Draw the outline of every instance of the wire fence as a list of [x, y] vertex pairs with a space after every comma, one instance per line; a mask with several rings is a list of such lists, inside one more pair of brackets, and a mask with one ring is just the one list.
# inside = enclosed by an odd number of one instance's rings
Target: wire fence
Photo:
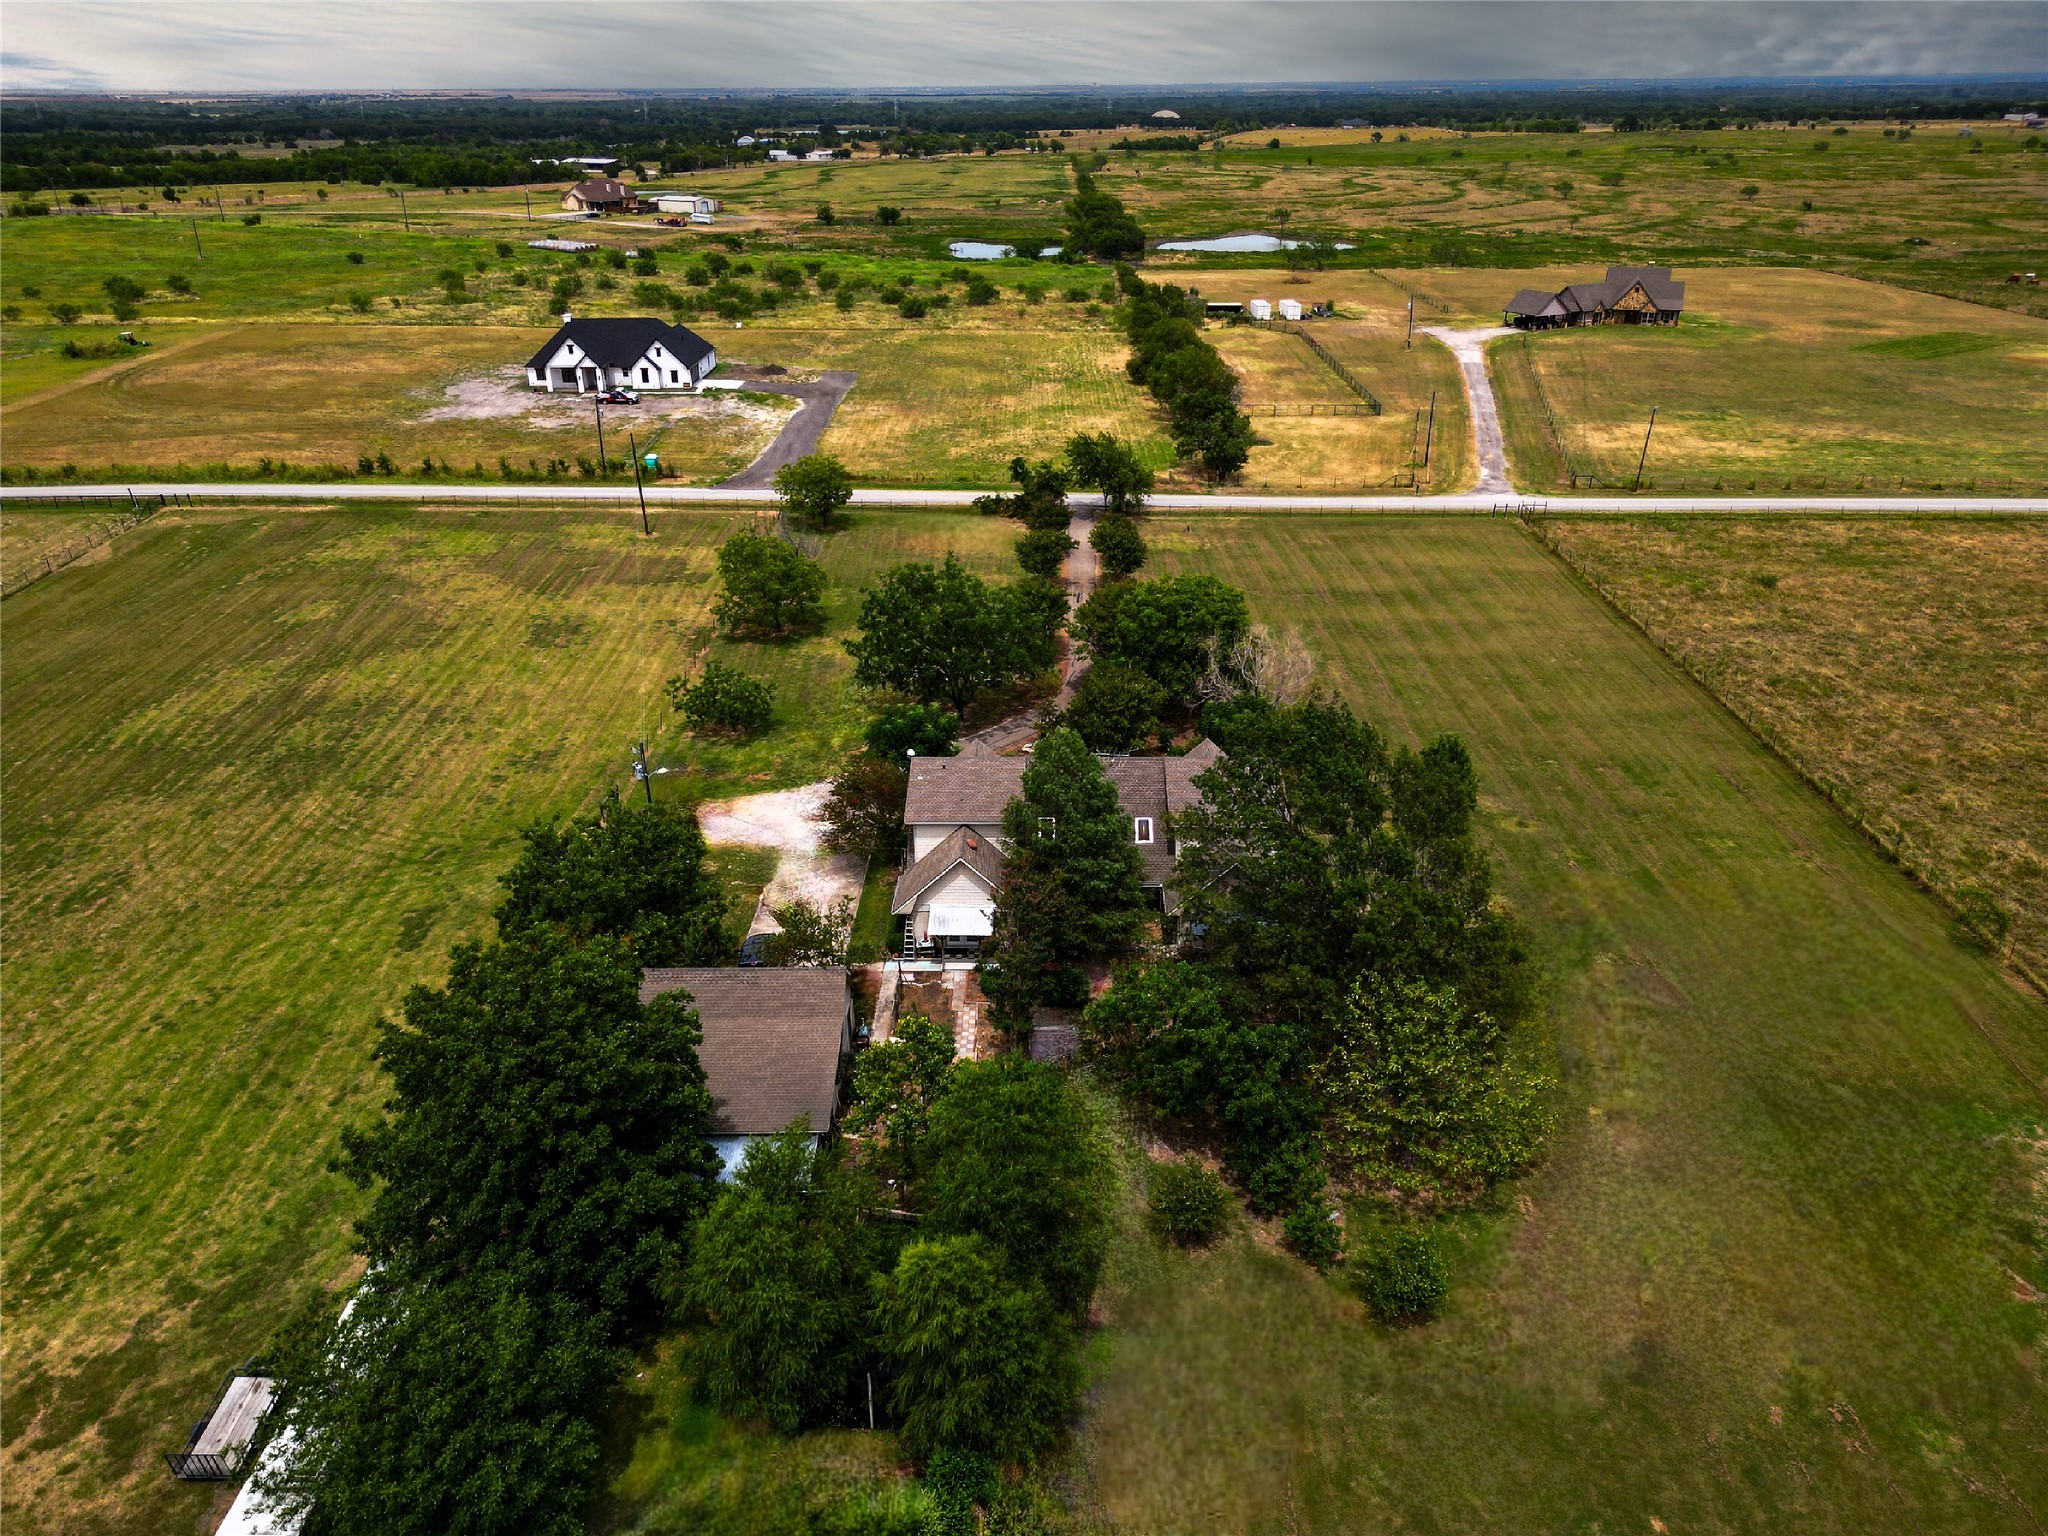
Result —
[[1380, 413], [1362, 402], [1352, 403], [1244, 402], [1238, 407], [1245, 415], [1276, 417], [1352, 417], [1376, 415]]
[[1296, 335], [1305, 342], [1311, 351], [1330, 371], [1365, 403], [1368, 414], [1377, 416], [1383, 413], [1383, 404], [1358, 377], [1305, 328], [1293, 321], [1243, 318], [1239, 323]]
[[12, 497], [6, 501], [7, 508], [42, 505], [68, 508], [107, 504], [127, 507], [123, 514], [93, 524], [77, 538], [30, 560], [22, 570], [9, 570], [0, 584], [0, 599], [16, 595], [156, 515], [169, 504], [191, 504], [191, 498], [159, 494], [152, 499], [139, 498], [130, 493], [124, 496]]

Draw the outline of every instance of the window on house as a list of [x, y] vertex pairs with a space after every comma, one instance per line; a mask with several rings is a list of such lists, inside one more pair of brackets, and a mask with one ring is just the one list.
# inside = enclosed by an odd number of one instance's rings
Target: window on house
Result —
[[1154, 843], [1154, 819], [1149, 817], [1136, 817], [1134, 821], [1134, 840], [1137, 844], [1146, 845]]
[[670, 370], [668, 377], [669, 383], [675, 383], [680, 382], [680, 374], [674, 370]]
[[651, 381], [651, 374], [649, 370], [643, 367], [639, 371], [639, 381], [644, 384]]

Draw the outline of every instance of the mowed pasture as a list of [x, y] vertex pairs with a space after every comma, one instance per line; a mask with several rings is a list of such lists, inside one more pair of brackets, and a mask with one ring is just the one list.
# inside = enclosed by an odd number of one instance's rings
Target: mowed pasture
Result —
[[1774, 518], [1544, 520], [1538, 528], [1569, 562], [1817, 783], [1899, 860], [1953, 901], [1975, 890], [1995, 899], [2012, 922], [2011, 951], [2038, 976], [2048, 978], [2048, 708], [2048, 523], [2037, 520]]
[[[372, 1114], [382, 1090], [368, 1054], [372, 1019], [442, 972], [450, 943], [483, 933], [521, 824], [574, 811], [626, 776], [631, 742], [649, 736], [668, 792], [692, 799], [810, 782], [850, 748], [861, 728], [842, 650], [863, 582], [890, 563], [956, 550], [978, 570], [1009, 570], [1011, 525], [965, 513], [871, 515], [826, 542], [832, 633], [791, 647], [718, 644], [717, 651], [778, 685], [776, 731], [747, 747], [703, 747], [674, 731], [660, 686], [706, 654], [715, 544], [753, 513], [662, 511], [649, 541], [625, 508], [419, 509], [389, 506], [169, 511], [120, 539], [110, 558], [69, 569], [8, 600], [0, 700], [8, 725], [0, 810], [6, 864], [4, 1258], [8, 1289], [4, 1458], [11, 1522], [25, 1531], [153, 1534], [197, 1525], [218, 1489], [171, 1480], [159, 1453], [179, 1447], [225, 1371], [250, 1357], [311, 1290], [347, 1282], [354, 1191], [323, 1169], [341, 1127]], [[743, 900], [767, 877], [758, 857], [723, 855], [719, 865]]]
[[[1685, 271], [1687, 312], [1678, 327], [1587, 327], [1504, 338], [1488, 349], [1515, 480], [1529, 490], [1578, 486], [1632, 484], [1652, 406], [1658, 409], [1644, 469], [1645, 488], [1768, 492], [1785, 488], [1877, 493], [1897, 488], [2034, 492], [2048, 486], [2048, 321], [1824, 274], [1698, 268]], [[1417, 280], [1474, 308], [1484, 291], [1509, 296], [1508, 274], [1431, 273]]]
[[1124, 374], [1127, 346], [1107, 327], [984, 326], [977, 317], [943, 328], [838, 329], [822, 325], [749, 324], [743, 332], [714, 333], [736, 360], [811, 370], [854, 369], [861, 379], [839, 408], [820, 448], [840, 458], [859, 481], [884, 485], [1006, 487], [1012, 457], [1053, 457], [1078, 432], [1111, 432], [1133, 443], [1156, 470], [1170, 466], [1174, 453], [1163, 432], [1163, 413]]
[[1434, 444], [1420, 482], [1424, 489], [1458, 490], [1472, 478], [1472, 452], [1465, 400], [1449, 352], [1424, 338], [1412, 351], [1403, 348], [1398, 324], [1387, 310], [1357, 313], [1347, 308], [1344, 319], [1310, 323], [1314, 338], [1367, 386], [1383, 407], [1377, 417], [1299, 335], [1249, 326], [1211, 327], [1207, 337], [1241, 378], [1241, 397], [1259, 440], [1241, 478], [1243, 488], [1276, 492], [1354, 492], [1384, 486], [1406, 486], [1424, 457], [1430, 432], [1417, 421], [1428, 416], [1433, 392], [1436, 397]]
[[1104, 1302], [1111, 1322], [1083, 1433], [1093, 1499], [1111, 1525], [1150, 1532], [1929, 1530], [2030, 1534], [2048, 1503], [2043, 1379], [2048, 1011], [1950, 936], [1941, 911], [1517, 524], [1490, 519], [1157, 517], [1148, 529], [1160, 571], [1207, 571], [1246, 587], [1259, 618], [1301, 630], [1330, 684], [1401, 742], [1455, 729], [1477, 758], [1486, 831], [1544, 963], [1561, 1091], [1548, 1159], [1493, 1209], [1458, 1223], [1449, 1312], [1426, 1328], [1383, 1330], [1338, 1287], [1242, 1235], [1191, 1259], [1126, 1236]]
[[[504, 479], [501, 459], [521, 478], [543, 473], [548, 462], [599, 458], [595, 413], [589, 402], [527, 393], [523, 365], [552, 332], [540, 328], [287, 324], [185, 327], [146, 352], [0, 405], [9, 468], [75, 466], [86, 476], [118, 469], [138, 478], [189, 478], [213, 464], [253, 470], [262, 460], [285, 461], [316, 474], [329, 466], [354, 476], [361, 457], [387, 456], [399, 476], [415, 476], [425, 458], [463, 473]], [[626, 461], [629, 430], [661, 455], [664, 474], [689, 482], [715, 482], [743, 468], [773, 439], [788, 411], [714, 396], [670, 406], [654, 395], [644, 404], [609, 411], [606, 455]], [[449, 387], [475, 386], [485, 397], [473, 408], [451, 401]]]

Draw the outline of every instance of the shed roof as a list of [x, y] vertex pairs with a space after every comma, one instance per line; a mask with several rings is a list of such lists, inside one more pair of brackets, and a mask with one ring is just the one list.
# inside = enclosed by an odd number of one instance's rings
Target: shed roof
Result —
[[819, 1134], [831, 1128], [837, 1101], [839, 1072], [847, 1025], [848, 973], [841, 968], [691, 968], [643, 969], [640, 987], [641, 1001], [681, 990], [693, 999], [703, 1029], [700, 1055], [714, 1103], [711, 1129], [718, 1134], [772, 1134], [802, 1116]]
[[709, 342], [687, 328], [652, 317], [576, 318], [565, 323], [529, 362], [528, 368], [542, 369], [565, 341], [573, 341], [593, 362], [606, 367], [626, 369], [639, 361], [658, 342], [693, 369], [716, 350]]

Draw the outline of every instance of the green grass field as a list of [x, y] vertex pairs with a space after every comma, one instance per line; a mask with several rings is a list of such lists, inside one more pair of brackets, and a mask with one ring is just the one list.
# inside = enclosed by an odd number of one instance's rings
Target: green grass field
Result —
[[[0, 808], [6, 862], [4, 1256], [9, 1301], [4, 1438], [10, 1524], [29, 1531], [152, 1533], [196, 1524], [216, 1490], [172, 1481], [162, 1467], [226, 1370], [252, 1355], [309, 1288], [345, 1282], [353, 1192], [322, 1169], [341, 1126], [371, 1113], [380, 1089], [367, 1053], [372, 1019], [440, 970], [451, 942], [487, 931], [496, 882], [527, 819], [571, 811], [624, 778], [634, 737], [652, 735], [666, 792], [691, 798], [804, 783], [835, 762], [860, 729], [844, 683], [851, 664], [832, 640], [717, 648], [778, 685], [778, 729], [755, 745], [703, 747], [666, 722], [660, 683], [705, 652], [714, 544], [745, 515], [663, 513], [649, 542], [623, 509], [420, 510], [376, 506], [168, 512], [121, 539], [110, 558], [63, 572], [8, 600], [0, 701], [9, 727]], [[1012, 527], [971, 513], [865, 516], [826, 544], [835, 635], [850, 625], [858, 583], [891, 562], [955, 549], [980, 569], [1007, 568]], [[767, 877], [759, 859], [721, 854], [720, 867], [742, 900]]]
[[1437, 1325], [1382, 1331], [1337, 1288], [1242, 1237], [1190, 1261], [1126, 1236], [1106, 1303], [1112, 1323], [1082, 1446], [1096, 1505], [1114, 1527], [1147, 1531], [2035, 1531], [2048, 1501], [2042, 1307], [2048, 1227], [2048, 1011], [1950, 938], [1940, 911], [1516, 525], [1491, 520], [1154, 518], [1149, 534], [1160, 570], [1206, 570], [1246, 586], [1265, 620], [1300, 627], [1333, 685], [1402, 741], [1457, 729], [1474, 750], [1506, 892], [1525, 915], [1551, 976], [1549, 1009], [1562, 1081], [1559, 1130], [1543, 1167], [1459, 1234], [1452, 1305]]
[[2048, 748], [2048, 631], [2038, 599], [2048, 588], [2048, 525], [2036, 520], [1767, 518], [1544, 520], [1541, 533], [1582, 573], [1833, 797], [1849, 816], [1953, 902], [1976, 890], [1994, 898], [2011, 920], [2011, 954], [2040, 977], [2048, 973]]
[[[1635, 472], [1651, 405], [1659, 408], [1646, 463], [1645, 486], [1694, 492], [1829, 488], [1841, 492], [1935, 486], [1953, 490], [2039, 491], [2048, 477], [2048, 322], [1901, 290], [1816, 274], [1722, 270], [1687, 271], [1687, 314], [1678, 328], [1600, 327], [1534, 334], [1494, 342], [1489, 354], [1508, 439], [1511, 472], [1525, 489], [1564, 489], [1575, 469], [1581, 485], [1628, 486]], [[1502, 287], [1502, 276], [1429, 274], [1424, 280], [1468, 303]]]

